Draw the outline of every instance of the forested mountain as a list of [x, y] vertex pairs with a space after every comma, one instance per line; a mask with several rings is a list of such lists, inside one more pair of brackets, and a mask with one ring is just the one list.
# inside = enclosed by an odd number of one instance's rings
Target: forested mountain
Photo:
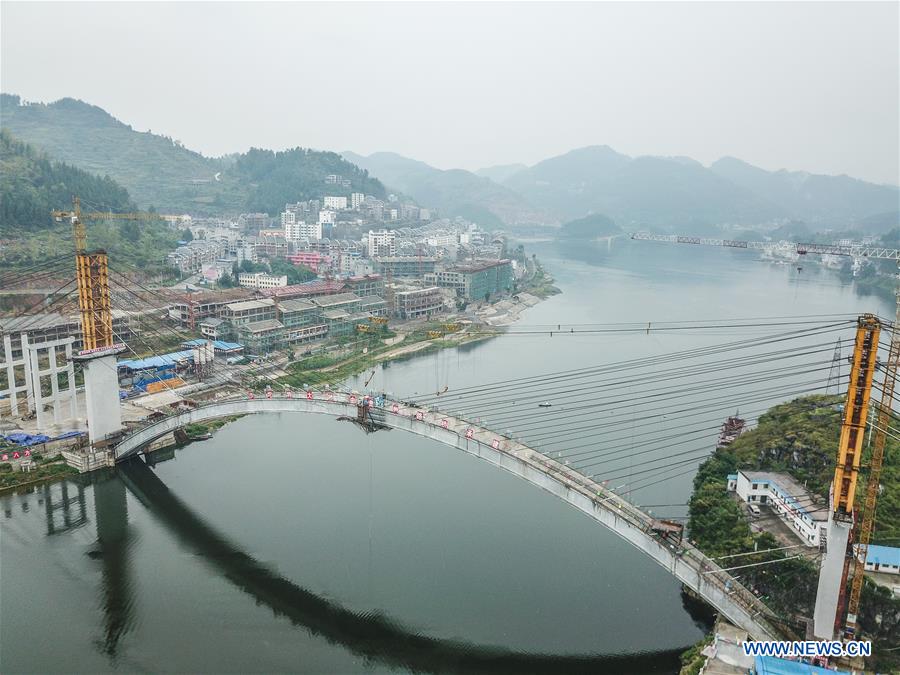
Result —
[[[139, 132], [117, 120], [100, 108], [69, 98], [46, 104], [23, 104], [18, 96], [3, 93], [0, 97], [0, 124], [18, 138], [46, 152], [52, 157], [94, 173], [110, 176], [125, 187], [140, 208], [156, 207], [158, 211], [216, 214], [263, 210], [275, 215], [288, 202], [329, 194], [344, 194], [356, 190], [382, 196], [384, 187], [335, 153], [300, 149], [277, 152], [253, 150], [245, 154], [220, 158], [209, 158], [184, 147], [179, 141], [149, 132]], [[324, 179], [327, 174], [337, 174], [351, 181], [351, 187], [325, 186]]]
[[53, 161], [43, 153], [16, 139], [7, 130], [0, 130], [0, 233], [4, 236], [20, 235], [28, 232], [53, 227], [54, 223], [50, 215], [51, 210], [69, 208], [72, 195], [77, 195], [98, 210], [131, 211], [135, 209], [127, 190], [107, 176], [100, 177], [65, 163]]
[[377, 152], [366, 157], [348, 151], [342, 153], [344, 158], [367, 170], [391, 188], [410, 196], [423, 206], [437, 208], [443, 216], [463, 216], [485, 226], [499, 226], [523, 222], [539, 222], [553, 218], [546, 213], [534, 207], [523, 196], [488, 179], [460, 169], [441, 170], [419, 161], [388, 152]]
[[[333, 195], [346, 195], [353, 191], [361, 192], [381, 198], [386, 196], [384, 187], [380, 181], [369, 176], [368, 172], [346, 161], [337, 153], [316, 151], [300, 148], [278, 152], [254, 148], [237, 158], [231, 172], [250, 189], [245, 202], [247, 210], [275, 214], [282, 210], [286, 203], [321, 197], [325, 191]], [[340, 175], [343, 179], [352, 181], [350, 189], [333, 185], [325, 186], [324, 177], [328, 175]]]
[[[57, 222], [49, 215], [52, 209], [70, 209], [72, 195], [80, 196], [85, 211], [131, 212], [136, 210], [127, 190], [110, 178], [97, 176], [65, 163], [54, 161], [42, 152], [16, 139], [7, 130], [0, 130], [0, 237], [5, 241], [0, 256], [0, 268], [16, 269], [70, 253], [74, 250], [71, 225], [67, 222]], [[176, 246], [180, 233], [171, 229], [162, 219], [147, 219], [142, 221], [124, 220], [89, 220], [86, 224], [88, 247], [106, 249], [118, 265], [138, 267], [149, 273], [165, 271], [164, 257]]]

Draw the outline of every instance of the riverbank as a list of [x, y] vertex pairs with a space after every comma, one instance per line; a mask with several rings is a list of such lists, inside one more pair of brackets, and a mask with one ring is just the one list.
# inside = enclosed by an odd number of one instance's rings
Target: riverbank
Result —
[[436, 321], [422, 322], [417, 321], [393, 326], [386, 336], [373, 335], [367, 340], [359, 340], [342, 353], [331, 355], [315, 355], [292, 362], [283, 369], [288, 373], [277, 379], [279, 383], [292, 387], [315, 386], [337, 386], [346, 379], [364, 372], [380, 364], [416, 355], [425, 355], [439, 350], [490, 339], [503, 334], [504, 328], [518, 321], [524, 311], [561, 291], [536, 258], [529, 262], [529, 274], [518, 284], [516, 293], [493, 303], [480, 304], [467, 315], [449, 315]]
[[398, 341], [394, 338], [387, 341], [371, 340], [363, 344], [358, 343], [348, 352], [338, 356], [314, 356], [291, 363], [287, 367], [288, 374], [278, 380], [282, 384], [294, 387], [329, 385], [335, 387], [345, 380], [380, 364], [414, 355], [423, 355], [446, 348], [483, 340], [487, 340], [502, 334], [503, 330], [472, 324], [454, 332], [447, 332], [447, 324], [429, 323], [421, 325]]
[[44, 459], [36, 454], [33, 458], [36, 467], [29, 471], [16, 470], [16, 467], [9, 463], [0, 463], [0, 495], [12, 493], [18, 489], [60, 480], [78, 474], [77, 470], [65, 463], [61, 454], [48, 459]]
[[227, 417], [219, 418], [201, 422], [192, 423], [185, 426], [184, 431], [188, 437], [186, 444], [196, 440], [202, 440], [209, 435], [213, 434], [223, 427], [243, 417], [243, 415], [233, 415]]

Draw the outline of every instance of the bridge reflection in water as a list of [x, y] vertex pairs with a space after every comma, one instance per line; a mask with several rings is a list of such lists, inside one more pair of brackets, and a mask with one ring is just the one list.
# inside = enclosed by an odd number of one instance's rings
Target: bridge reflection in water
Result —
[[[122, 481], [111, 479], [96, 486], [109, 485], [105, 498], [112, 497], [104, 506], [112, 506], [112, 500], [124, 495], [124, 486], [187, 548], [195, 552], [239, 589], [284, 618], [333, 644], [339, 645], [362, 657], [392, 667], [426, 672], [557, 673], [652, 673], [669, 672], [678, 666], [678, 650], [622, 655], [596, 655], [532, 654], [421, 635], [378, 613], [356, 613], [297, 585], [276, 573], [236, 546], [197, 515], [173, 493], [139, 457], [118, 466]], [[112, 576], [106, 582], [107, 639], [104, 650], [113, 657], [120, 636], [130, 626], [132, 610], [127, 572], [114, 564], [103, 569]], [[121, 535], [125, 509], [98, 509], [98, 531], [100, 517], [114, 521], [107, 527], [111, 536]]]

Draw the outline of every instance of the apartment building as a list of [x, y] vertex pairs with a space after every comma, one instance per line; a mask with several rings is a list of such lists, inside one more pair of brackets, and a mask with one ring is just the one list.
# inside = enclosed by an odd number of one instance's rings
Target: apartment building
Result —
[[323, 205], [325, 209], [342, 210], [347, 210], [347, 196], [325, 196], [323, 200]]
[[434, 272], [439, 258], [432, 256], [423, 256], [412, 255], [408, 256], [378, 256], [373, 258], [374, 269], [377, 274], [384, 275], [390, 273], [395, 277], [420, 277], [426, 274]]
[[252, 300], [230, 303], [225, 306], [223, 318], [227, 320], [234, 328], [247, 324], [276, 318], [276, 309], [274, 300], [267, 298], [266, 299]]
[[400, 319], [409, 319], [428, 318], [442, 311], [443, 305], [443, 295], [440, 288], [435, 286], [424, 288], [403, 290], [394, 292], [395, 305], [394, 312]]
[[287, 275], [276, 276], [268, 274], [264, 272], [257, 272], [255, 273], [240, 273], [238, 276], [238, 283], [243, 287], [257, 289], [267, 289], [287, 286]]
[[426, 281], [441, 287], [454, 289], [459, 297], [472, 301], [483, 300], [512, 290], [513, 276], [511, 260], [496, 260], [479, 261], [467, 264], [453, 266], [443, 270], [434, 271], [426, 276]]
[[396, 232], [385, 230], [375, 231], [369, 230], [367, 238], [367, 251], [370, 258], [378, 256], [396, 256]]

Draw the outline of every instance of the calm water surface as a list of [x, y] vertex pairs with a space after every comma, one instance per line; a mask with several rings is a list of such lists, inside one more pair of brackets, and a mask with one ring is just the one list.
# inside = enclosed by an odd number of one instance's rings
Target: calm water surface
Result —
[[[429, 671], [677, 673], [677, 653], [702, 636], [705, 614], [685, 601], [675, 580], [631, 547], [555, 498], [485, 464], [431, 441], [394, 431], [365, 436], [355, 426], [320, 417], [288, 414], [248, 417], [230, 425], [210, 440], [193, 444], [151, 470], [140, 466], [113, 474], [60, 483], [0, 499], [0, 672], [273, 672], [386, 672]], [[714, 319], [892, 310], [883, 300], [860, 297], [826, 271], [761, 264], [749, 253], [633, 244], [613, 248], [531, 244], [565, 293], [527, 311], [520, 325]], [[728, 334], [516, 336], [395, 363], [377, 370], [372, 385], [400, 395], [416, 395], [542, 373], [649, 356], [739, 338]], [[642, 503], [682, 503], [690, 493], [690, 475], [642, 491]]]

